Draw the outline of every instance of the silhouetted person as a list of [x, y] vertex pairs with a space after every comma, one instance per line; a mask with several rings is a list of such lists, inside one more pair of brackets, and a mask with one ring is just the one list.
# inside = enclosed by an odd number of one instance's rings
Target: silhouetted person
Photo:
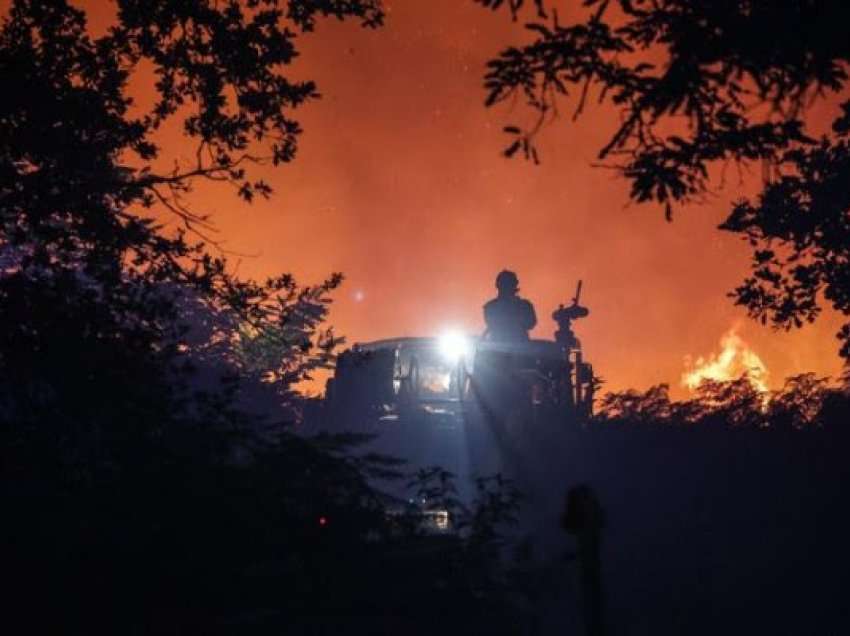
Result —
[[604, 612], [601, 573], [601, 560], [600, 555], [602, 530], [605, 524], [605, 514], [593, 490], [587, 484], [581, 484], [568, 490], [561, 522], [562, 529], [576, 538], [580, 588], [581, 594], [582, 613], [587, 636], [602, 636], [604, 632]]
[[493, 341], [506, 342], [523, 342], [529, 340], [528, 332], [536, 325], [537, 321], [535, 311], [531, 302], [518, 296], [519, 286], [518, 278], [514, 272], [508, 270], [504, 270], [496, 276], [496, 285], [499, 295], [485, 304], [484, 309], [484, 317], [487, 328], [485, 334], [486, 338]]

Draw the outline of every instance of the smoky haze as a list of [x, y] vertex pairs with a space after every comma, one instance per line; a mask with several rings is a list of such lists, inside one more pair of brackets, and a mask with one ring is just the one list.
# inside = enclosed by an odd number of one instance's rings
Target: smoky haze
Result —
[[[234, 197], [204, 186], [194, 194], [193, 207], [211, 212], [227, 249], [246, 254], [239, 262], [240, 274], [262, 276], [289, 270], [305, 282], [316, 281], [333, 271], [342, 271], [348, 280], [335, 298], [330, 322], [351, 342], [405, 335], [432, 335], [449, 326], [479, 333], [483, 328], [481, 305], [494, 294], [494, 274], [507, 266], [519, 274], [522, 295], [534, 301], [540, 321], [533, 335], [550, 339], [556, 327], [549, 317], [553, 309], [571, 297], [578, 279], [584, 279], [583, 301], [592, 313], [575, 327], [587, 355], [610, 390], [669, 382], [675, 395], [685, 392], [679, 382], [688, 360], [718, 352], [720, 338], [733, 328], [765, 363], [772, 384], [803, 369], [834, 375], [841, 371], [834, 335], [841, 323], [828, 312], [816, 325], [786, 335], [752, 323], [725, 295], [746, 276], [749, 252], [739, 238], [715, 230], [736, 197], [752, 188], [759, 177], [730, 170], [725, 190], [703, 205], [679, 209], [672, 225], [655, 206], [627, 206], [627, 185], [610, 171], [590, 166], [617, 122], [611, 111], [590, 107], [577, 125], [569, 122], [570, 109], [540, 137], [541, 166], [502, 157], [504, 124], [525, 121], [520, 105], [485, 110], [482, 78], [486, 61], [518, 36], [522, 25], [467, 1], [389, 2], [386, 27], [373, 32], [331, 20], [319, 25], [320, 37], [303, 37], [296, 75], [316, 80], [323, 99], [307, 104], [295, 115], [305, 130], [296, 162], [265, 173], [277, 194], [248, 208]], [[108, 15], [89, 1], [95, 21]], [[145, 78], [139, 78], [139, 100], [146, 98]]]

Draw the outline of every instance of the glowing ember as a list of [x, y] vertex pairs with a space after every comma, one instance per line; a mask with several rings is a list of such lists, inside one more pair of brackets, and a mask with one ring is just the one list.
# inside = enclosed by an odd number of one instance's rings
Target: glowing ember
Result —
[[724, 381], [735, 380], [746, 374], [754, 388], [765, 393], [769, 391], [767, 384], [768, 372], [766, 365], [737, 333], [733, 326], [720, 340], [721, 351], [717, 354], [712, 354], [706, 358], [700, 356], [694, 361], [686, 359], [687, 370], [683, 374], [681, 379], [682, 385], [691, 390], [696, 389], [703, 380]]

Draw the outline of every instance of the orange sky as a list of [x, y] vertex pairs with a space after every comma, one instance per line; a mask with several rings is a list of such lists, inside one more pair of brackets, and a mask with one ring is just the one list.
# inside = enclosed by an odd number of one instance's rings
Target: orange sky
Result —
[[[297, 115], [305, 130], [296, 162], [266, 173], [277, 195], [249, 206], [211, 189], [197, 190], [194, 208], [211, 212], [229, 249], [253, 256], [241, 258], [240, 273], [259, 276], [290, 270], [304, 282], [316, 281], [335, 270], [348, 277], [333, 306], [330, 322], [351, 341], [406, 335], [432, 335], [449, 326], [476, 332], [482, 329], [481, 306], [494, 293], [493, 276], [505, 266], [519, 273], [522, 293], [536, 304], [539, 322], [534, 336], [550, 338], [555, 329], [550, 311], [571, 297], [578, 278], [584, 279], [583, 299], [592, 313], [576, 327], [588, 358], [610, 388], [641, 387], [664, 381], [678, 388], [685, 357], [711, 354], [723, 334], [733, 325], [765, 362], [774, 386], [786, 375], [806, 370], [835, 375], [841, 371], [834, 335], [841, 321], [830, 315], [800, 332], [777, 334], [753, 323], [724, 296], [748, 273], [748, 249], [739, 238], [714, 229], [741, 188], [730, 187], [710, 205], [679, 210], [675, 223], [666, 223], [659, 208], [627, 205], [627, 184], [608, 171], [589, 167], [615, 122], [610, 112], [592, 110], [576, 125], [564, 121], [546, 130], [540, 144], [542, 166], [502, 158], [503, 124], [522, 121], [523, 109], [484, 109], [481, 81], [485, 61], [519, 33], [505, 13], [493, 14], [466, 0], [393, 0], [385, 28], [373, 32], [334, 21], [320, 24], [317, 33], [303, 37], [296, 76], [315, 79], [324, 98], [302, 108]], [[99, 11], [103, 1], [87, 3]]]

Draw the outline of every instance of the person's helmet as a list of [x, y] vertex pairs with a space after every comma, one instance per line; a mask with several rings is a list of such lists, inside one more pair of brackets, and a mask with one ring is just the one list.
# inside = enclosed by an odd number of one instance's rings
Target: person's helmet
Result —
[[517, 292], [519, 285], [518, 277], [513, 271], [507, 270], [503, 270], [497, 275], [495, 283], [497, 290], [509, 292]]

